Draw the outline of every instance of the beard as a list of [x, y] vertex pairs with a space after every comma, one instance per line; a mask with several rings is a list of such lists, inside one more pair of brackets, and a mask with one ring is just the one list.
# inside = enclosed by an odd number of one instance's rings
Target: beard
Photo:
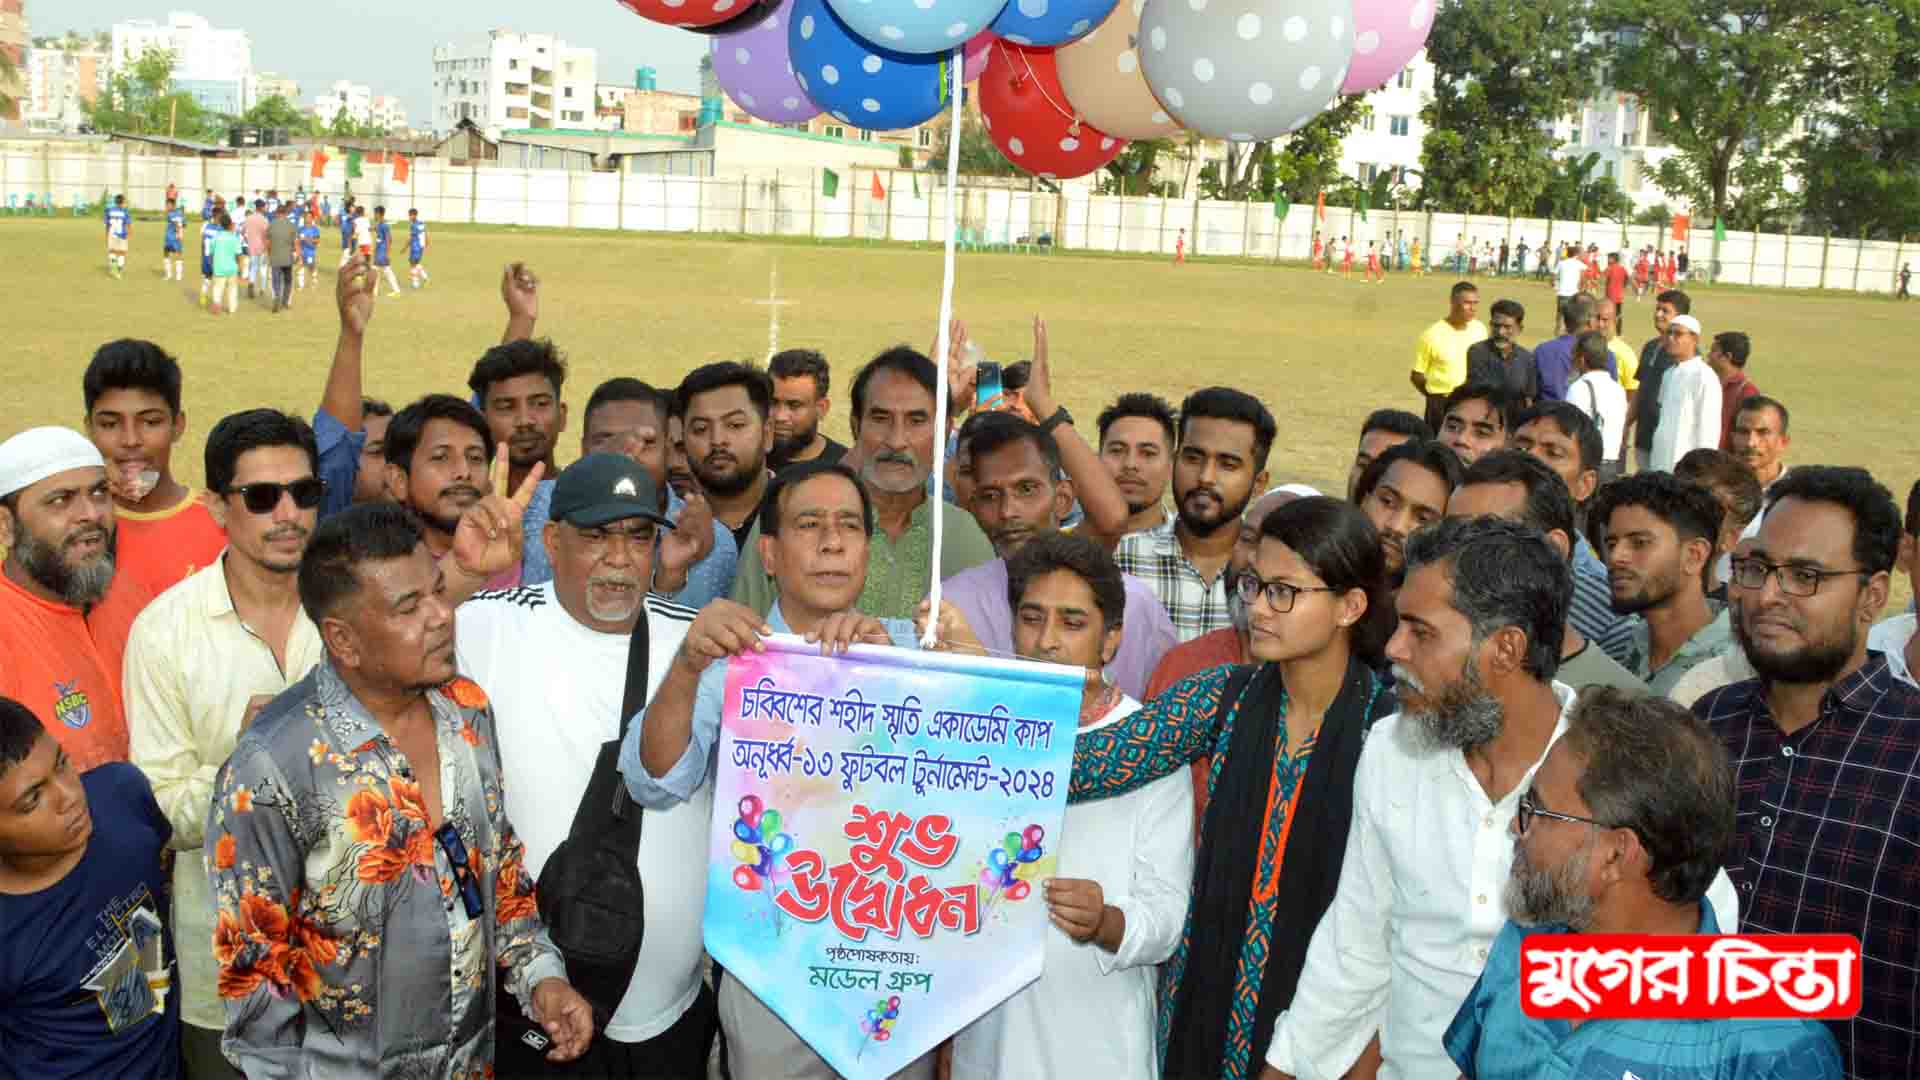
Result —
[[726, 472], [715, 471], [708, 463], [711, 459], [705, 460], [693, 468], [694, 473], [704, 491], [724, 497], [738, 496], [749, 490], [758, 474], [765, 470], [764, 456], [756, 454], [752, 461], [735, 459], [734, 469]]
[[[905, 495], [925, 488], [928, 474], [922, 467], [917, 455], [909, 451], [895, 451], [884, 450], [876, 452], [861, 468], [861, 478], [871, 489], [893, 495]], [[913, 479], [906, 483], [895, 474], [880, 474], [878, 467], [885, 464], [900, 465], [912, 470]]]
[[1665, 602], [1679, 592], [1678, 571], [1670, 574], [1645, 575], [1641, 576], [1641, 587], [1638, 592], [1623, 598], [1609, 591], [1610, 607], [1615, 614], [1622, 615], [1640, 614]]
[[1591, 926], [1594, 916], [1595, 902], [1584, 886], [1589, 864], [1599, 836], [1591, 834], [1583, 846], [1557, 868], [1534, 867], [1528, 862], [1523, 844], [1516, 842], [1512, 870], [1505, 887], [1503, 898], [1508, 916], [1523, 926], [1565, 925], [1574, 932], [1583, 932]]
[[[589, 578], [584, 593], [585, 607], [591, 617], [602, 622], [621, 623], [633, 617], [645, 597], [645, 588], [637, 574], [604, 574]], [[596, 601], [595, 588], [608, 586], [624, 586], [627, 592]]]
[[1425, 745], [1434, 749], [1472, 750], [1487, 743], [1500, 734], [1504, 725], [1503, 706], [1489, 692], [1470, 659], [1463, 666], [1460, 679], [1431, 696], [1411, 672], [1396, 663], [1393, 670], [1400, 692], [1402, 710]]
[[[269, 543], [287, 537], [295, 537], [305, 540], [309, 535], [309, 531], [301, 526], [289, 524], [274, 528], [262, 537], [262, 542]], [[257, 560], [260, 566], [271, 573], [282, 574], [297, 573], [301, 561], [297, 555], [292, 561], [284, 562], [271, 560], [263, 557]]]
[[1732, 624], [1740, 648], [1761, 678], [1769, 683], [1804, 685], [1831, 682], [1848, 665], [1859, 645], [1859, 627], [1848, 617], [1840, 634], [1810, 643], [1795, 651], [1769, 650], [1754, 641], [1748, 633], [1743, 612], [1736, 607]]
[[1197, 491], [1189, 491], [1186, 497], [1179, 500], [1177, 508], [1178, 517], [1189, 533], [1197, 537], [1209, 537], [1226, 527], [1237, 527], [1252, 497], [1251, 487], [1236, 503], [1229, 503], [1225, 495], [1216, 490], [1212, 492], [1220, 503], [1220, 509], [1212, 515], [1203, 515], [1189, 509], [1189, 501]]
[[777, 462], [787, 461], [809, 445], [817, 437], [817, 422], [803, 430], [795, 430], [792, 434], [785, 436], [776, 435], [771, 453], [772, 459]]
[[[13, 555], [30, 578], [68, 604], [78, 607], [90, 606], [102, 599], [110, 586], [115, 570], [117, 533], [102, 527], [84, 527], [71, 533], [58, 544], [48, 543], [23, 527], [18, 530], [18, 539]], [[100, 556], [76, 566], [67, 561], [64, 550], [74, 543], [104, 533], [104, 546]]]

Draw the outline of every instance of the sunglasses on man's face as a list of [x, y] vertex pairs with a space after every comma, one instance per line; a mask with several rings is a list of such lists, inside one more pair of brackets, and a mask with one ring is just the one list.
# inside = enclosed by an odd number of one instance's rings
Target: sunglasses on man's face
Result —
[[246, 509], [253, 514], [262, 515], [270, 513], [278, 506], [283, 494], [290, 495], [296, 508], [306, 510], [317, 507], [326, 493], [325, 480], [310, 476], [285, 484], [277, 482], [260, 482], [235, 486], [227, 490], [227, 494], [241, 496]]

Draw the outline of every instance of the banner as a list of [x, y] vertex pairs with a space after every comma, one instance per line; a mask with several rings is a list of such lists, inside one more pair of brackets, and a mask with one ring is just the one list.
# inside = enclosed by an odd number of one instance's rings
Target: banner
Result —
[[831, 660], [796, 637], [775, 636], [764, 653], [738, 656], [729, 662], [717, 763], [704, 933], [707, 950], [843, 1075], [856, 1080], [885, 1077], [910, 1064], [1041, 975], [1047, 913], [1038, 885], [1055, 867], [1084, 674], [1056, 665], [862, 646]]

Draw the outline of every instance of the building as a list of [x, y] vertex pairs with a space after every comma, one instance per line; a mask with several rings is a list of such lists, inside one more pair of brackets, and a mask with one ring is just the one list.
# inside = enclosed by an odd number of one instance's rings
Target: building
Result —
[[116, 70], [137, 60], [149, 48], [169, 50], [174, 58], [172, 73], [175, 88], [188, 94], [210, 111], [236, 115], [248, 111], [257, 100], [250, 39], [246, 31], [214, 28], [204, 17], [185, 12], [170, 12], [164, 25], [150, 20], [132, 20], [115, 23], [112, 28], [111, 63]]
[[1398, 171], [1407, 187], [1418, 187], [1418, 174], [1427, 126], [1420, 113], [1432, 101], [1436, 71], [1423, 50], [1384, 87], [1364, 95], [1364, 100], [1371, 108], [1341, 144], [1340, 172], [1364, 185], [1373, 183], [1380, 173]]
[[434, 48], [434, 109], [430, 125], [437, 132], [449, 132], [463, 119], [492, 134], [509, 129], [592, 129], [600, 123], [595, 49], [571, 47], [554, 35], [495, 29], [484, 35]]
[[397, 133], [407, 129], [407, 119], [404, 105], [398, 97], [387, 95], [376, 95], [371, 99], [369, 107], [369, 122], [374, 128]]
[[278, 96], [290, 104], [296, 104], [299, 98], [299, 84], [295, 79], [275, 73], [267, 72], [258, 72], [255, 78], [255, 95], [257, 101], [263, 101]]
[[0, 94], [7, 100], [0, 104], [0, 122], [20, 119], [27, 96], [24, 77], [26, 62], [26, 45], [29, 39], [23, 0], [0, 0], [0, 52], [4, 52], [11, 63], [12, 74], [0, 77]]
[[344, 113], [351, 122], [362, 126], [370, 123], [373, 94], [370, 87], [362, 84], [353, 84], [346, 80], [339, 80], [334, 83], [329, 91], [317, 95], [313, 98], [312, 110], [317, 119], [324, 125], [331, 125], [339, 114]]
[[91, 48], [35, 48], [29, 50], [24, 68], [25, 86], [21, 119], [32, 130], [53, 133], [78, 132], [87, 119], [88, 108], [100, 93], [107, 79], [107, 53]]

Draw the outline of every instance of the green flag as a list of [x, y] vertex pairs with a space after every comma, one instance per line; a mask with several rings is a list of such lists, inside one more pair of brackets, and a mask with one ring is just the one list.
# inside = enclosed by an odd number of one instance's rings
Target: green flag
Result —
[[1714, 220], [1714, 240], [1719, 243], [1725, 243], [1727, 230], [1722, 219], [1717, 216]]
[[840, 178], [837, 173], [830, 169], [823, 169], [822, 190], [823, 197], [832, 198], [836, 196]]
[[362, 174], [362, 152], [356, 149], [348, 149], [347, 154], [347, 178], [360, 178]]
[[1286, 195], [1282, 192], [1276, 192], [1273, 205], [1274, 216], [1278, 219], [1283, 220], [1287, 217], [1290, 209], [1290, 203]]
[[1358, 193], [1357, 207], [1356, 207], [1359, 219], [1363, 221], [1368, 219], [1370, 192], [1363, 190]]
[[919, 198], [921, 193], [918, 185], [917, 176], [917, 172], [911, 172], [910, 177], [912, 184], [912, 190], [915, 198]]

